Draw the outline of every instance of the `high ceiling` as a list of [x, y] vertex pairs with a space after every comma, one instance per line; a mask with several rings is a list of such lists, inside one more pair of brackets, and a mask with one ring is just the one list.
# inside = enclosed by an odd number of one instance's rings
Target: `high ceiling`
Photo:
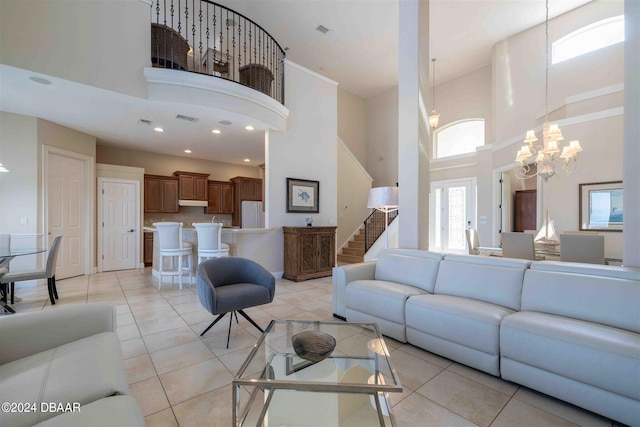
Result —
[[[0, 110], [40, 117], [95, 136], [101, 144], [182, 156], [190, 156], [182, 151], [189, 147], [197, 158], [245, 164], [242, 160], [249, 157], [251, 166], [264, 162], [262, 131], [250, 133], [243, 129], [248, 119], [218, 110], [145, 100], [52, 78], [53, 85], [38, 84], [28, 79], [34, 74], [2, 66], [0, 83]], [[398, 0], [223, 0], [219, 2], [257, 22], [273, 36], [287, 52], [288, 59], [339, 82], [341, 88], [364, 98], [374, 96], [396, 86], [398, 73]], [[543, 22], [545, 15], [545, 0], [430, 0], [430, 56], [437, 58], [437, 84], [490, 64], [492, 46], [499, 41]], [[137, 123], [137, 118], [146, 118], [154, 122], [171, 120], [177, 114], [199, 117], [196, 124], [173, 120], [170, 135], [150, 133]], [[554, 17], [589, 2], [591, 0], [551, 0], [549, 16]], [[223, 119], [233, 122], [221, 135], [211, 135], [211, 128]], [[316, 30], [319, 24], [331, 30], [325, 35]]]

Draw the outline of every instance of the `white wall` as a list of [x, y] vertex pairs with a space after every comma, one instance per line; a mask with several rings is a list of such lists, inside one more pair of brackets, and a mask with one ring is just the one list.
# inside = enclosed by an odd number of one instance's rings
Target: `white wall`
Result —
[[[305, 226], [305, 217], [312, 217], [314, 226], [337, 225], [337, 84], [288, 60], [285, 65], [285, 94], [286, 106], [290, 111], [286, 132], [269, 131], [266, 144], [266, 190], [269, 202], [266, 212], [268, 227], [275, 229], [263, 240], [261, 249], [269, 258], [264, 266], [272, 272], [282, 271], [284, 267], [282, 226]], [[286, 213], [286, 178], [295, 178], [319, 181], [319, 214]]]
[[64, 1], [9, 0], [0, 2], [0, 55], [3, 64], [30, 70], [76, 82], [146, 98], [146, 86], [142, 72], [143, 67], [150, 66], [150, 5], [138, 0], [120, 1]]
[[360, 163], [366, 168], [367, 164], [366, 118], [366, 101], [362, 98], [345, 90], [338, 87], [337, 106], [337, 116], [338, 135]]
[[394, 186], [398, 181], [398, 87], [366, 100], [366, 114], [367, 170], [373, 178], [373, 187], [388, 186]]

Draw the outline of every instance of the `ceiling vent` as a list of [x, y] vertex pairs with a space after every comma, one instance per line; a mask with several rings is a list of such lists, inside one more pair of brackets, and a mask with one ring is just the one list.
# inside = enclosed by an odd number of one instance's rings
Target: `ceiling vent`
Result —
[[140, 124], [146, 125], [150, 125], [151, 123], [151, 121], [146, 119], [139, 119], [138, 122]]
[[192, 122], [194, 123], [198, 121], [200, 119], [193, 117], [177, 114], [176, 119]]
[[322, 25], [318, 25], [316, 29], [318, 31], [324, 34], [325, 34], [329, 32], [329, 29], [325, 27]]

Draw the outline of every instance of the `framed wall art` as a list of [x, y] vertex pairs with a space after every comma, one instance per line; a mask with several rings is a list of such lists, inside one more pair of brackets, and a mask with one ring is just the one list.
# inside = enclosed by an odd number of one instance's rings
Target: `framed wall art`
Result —
[[623, 181], [579, 184], [579, 230], [584, 231], [622, 231], [623, 227]]
[[319, 181], [305, 180], [303, 179], [287, 178], [287, 213], [319, 213]]

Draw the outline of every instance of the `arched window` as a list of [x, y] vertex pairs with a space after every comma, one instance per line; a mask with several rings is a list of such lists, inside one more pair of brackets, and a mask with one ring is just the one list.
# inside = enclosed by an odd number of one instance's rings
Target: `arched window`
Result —
[[624, 41], [624, 15], [621, 15], [599, 21], [579, 29], [552, 43], [552, 65], [599, 49]]
[[484, 119], [468, 119], [450, 124], [436, 131], [434, 137], [434, 158], [440, 158], [475, 152], [476, 147], [484, 146], [485, 126]]

